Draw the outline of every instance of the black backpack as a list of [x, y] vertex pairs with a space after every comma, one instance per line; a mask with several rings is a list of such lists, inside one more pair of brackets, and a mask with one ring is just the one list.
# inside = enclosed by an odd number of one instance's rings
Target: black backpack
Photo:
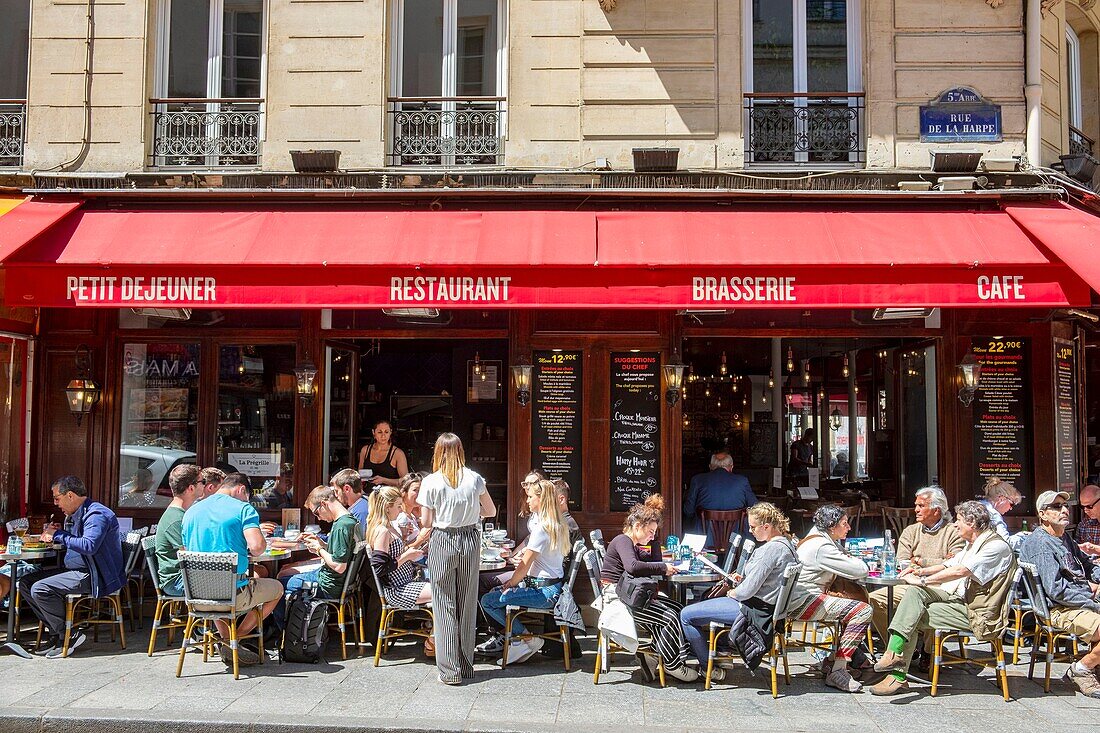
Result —
[[314, 586], [307, 586], [291, 593], [286, 602], [286, 624], [283, 639], [281, 659], [286, 662], [315, 664], [322, 661], [327, 639], [329, 610], [329, 604], [316, 598], [316, 590]]

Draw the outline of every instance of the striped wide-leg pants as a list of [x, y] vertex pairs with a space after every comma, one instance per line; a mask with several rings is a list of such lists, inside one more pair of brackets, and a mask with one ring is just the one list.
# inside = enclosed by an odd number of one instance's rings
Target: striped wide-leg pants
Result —
[[437, 670], [441, 681], [453, 683], [472, 676], [478, 601], [478, 580], [480, 565], [480, 533], [475, 525], [455, 528], [435, 528], [429, 538], [427, 561], [431, 583]]
[[644, 632], [652, 636], [654, 646], [661, 657], [666, 669], [676, 670], [685, 663], [688, 653], [688, 648], [680, 621], [680, 612], [683, 607], [678, 603], [666, 597], [658, 596], [650, 601], [644, 608], [630, 610], [635, 622]]

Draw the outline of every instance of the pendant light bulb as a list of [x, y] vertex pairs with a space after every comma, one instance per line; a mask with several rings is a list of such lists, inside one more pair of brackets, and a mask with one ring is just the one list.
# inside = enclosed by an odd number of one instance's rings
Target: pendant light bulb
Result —
[[809, 359], [802, 360], [802, 381], [804, 386], [809, 385], [810, 381], [810, 368]]
[[790, 373], [794, 371], [794, 367], [793, 350], [791, 346], [788, 346], [787, 355], [786, 367], [788, 372]]
[[719, 371], [720, 375], [724, 376], [728, 373], [727, 356], [725, 351], [721, 352]]
[[767, 387], [770, 389], [774, 388], [775, 384], [774, 377], [774, 370], [769, 370], [769, 373]]
[[850, 374], [849, 361], [846, 353], [843, 358], [842, 369], [842, 375], [844, 378], [848, 378]]

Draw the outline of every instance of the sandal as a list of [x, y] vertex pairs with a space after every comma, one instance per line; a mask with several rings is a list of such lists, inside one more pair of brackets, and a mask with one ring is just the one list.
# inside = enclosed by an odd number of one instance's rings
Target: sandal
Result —
[[424, 641], [423, 649], [426, 657], [431, 658], [435, 658], [436, 649], [434, 637], [426, 637]]

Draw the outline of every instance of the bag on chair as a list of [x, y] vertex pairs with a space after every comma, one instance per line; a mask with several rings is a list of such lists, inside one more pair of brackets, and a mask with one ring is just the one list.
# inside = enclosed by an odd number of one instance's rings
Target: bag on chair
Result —
[[624, 571], [616, 585], [617, 598], [632, 610], [640, 610], [646, 607], [659, 593], [657, 580], [650, 577], [636, 577]]
[[317, 600], [315, 587], [308, 586], [291, 593], [286, 602], [286, 621], [281, 658], [285, 662], [315, 664], [322, 661], [327, 640], [329, 611], [329, 605], [323, 601]]

